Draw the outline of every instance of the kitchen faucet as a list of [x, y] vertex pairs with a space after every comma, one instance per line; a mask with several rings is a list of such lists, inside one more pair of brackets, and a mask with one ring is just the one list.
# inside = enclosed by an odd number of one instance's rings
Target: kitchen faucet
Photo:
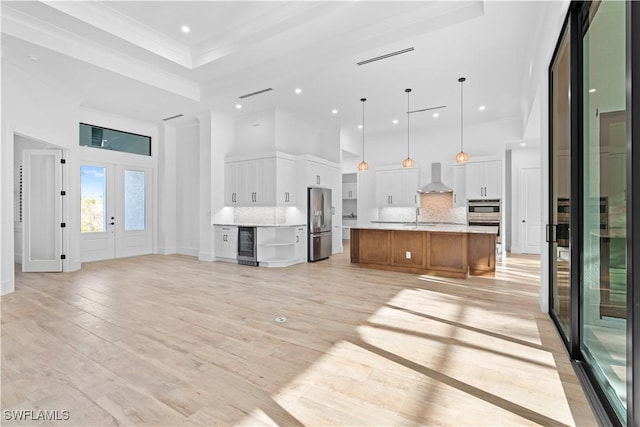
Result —
[[415, 223], [416, 229], [418, 226], [418, 219], [420, 212], [420, 208], [418, 207], [416, 207]]

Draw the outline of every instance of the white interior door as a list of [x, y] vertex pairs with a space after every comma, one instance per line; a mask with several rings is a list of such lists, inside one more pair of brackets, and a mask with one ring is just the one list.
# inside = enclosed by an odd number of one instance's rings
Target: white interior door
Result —
[[56, 149], [33, 149], [23, 151], [23, 239], [22, 272], [62, 272], [62, 176], [61, 151]]
[[152, 179], [151, 169], [116, 165], [91, 163], [81, 165], [81, 260], [85, 262], [148, 254], [152, 252], [151, 201], [152, 189], [151, 185]]
[[539, 254], [541, 249], [542, 227], [540, 203], [541, 197], [541, 181], [540, 168], [523, 168], [520, 172], [520, 189], [521, 207], [520, 211], [521, 219], [520, 236], [524, 253]]

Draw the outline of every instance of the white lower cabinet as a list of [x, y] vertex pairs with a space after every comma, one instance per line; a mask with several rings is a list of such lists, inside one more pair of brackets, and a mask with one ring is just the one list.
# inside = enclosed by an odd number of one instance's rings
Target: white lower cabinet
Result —
[[306, 252], [307, 230], [306, 226], [283, 226], [279, 227], [260, 227], [258, 231], [257, 242], [257, 259], [260, 266], [267, 267], [284, 267], [306, 261]]
[[216, 260], [231, 262], [237, 262], [237, 242], [238, 230], [237, 226], [228, 226], [218, 225], [214, 227], [214, 247]]

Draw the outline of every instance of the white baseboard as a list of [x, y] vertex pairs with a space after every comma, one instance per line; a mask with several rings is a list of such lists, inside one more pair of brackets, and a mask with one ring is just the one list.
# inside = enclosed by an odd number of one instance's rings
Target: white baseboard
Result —
[[198, 258], [200, 261], [204, 261], [211, 262], [215, 260], [215, 258], [214, 253], [210, 252], [199, 252], [198, 254]]
[[162, 255], [167, 255], [176, 254], [177, 252], [177, 251], [176, 247], [159, 247], [158, 249], [158, 253]]
[[15, 282], [13, 278], [0, 282], [0, 296], [5, 295], [11, 293], [15, 291]]
[[177, 249], [177, 253], [183, 255], [185, 255], [197, 257], [199, 253], [199, 252], [198, 248], [188, 247], [178, 247]]

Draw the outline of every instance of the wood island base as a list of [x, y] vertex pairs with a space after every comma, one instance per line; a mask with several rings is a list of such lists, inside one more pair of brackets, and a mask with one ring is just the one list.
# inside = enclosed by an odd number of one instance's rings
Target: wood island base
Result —
[[488, 233], [448, 232], [412, 230], [398, 230], [351, 228], [350, 254], [352, 263], [357, 263], [363, 267], [453, 278], [465, 278], [469, 275], [493, 275], [495, 271], [495, 255], [496, 235]]

